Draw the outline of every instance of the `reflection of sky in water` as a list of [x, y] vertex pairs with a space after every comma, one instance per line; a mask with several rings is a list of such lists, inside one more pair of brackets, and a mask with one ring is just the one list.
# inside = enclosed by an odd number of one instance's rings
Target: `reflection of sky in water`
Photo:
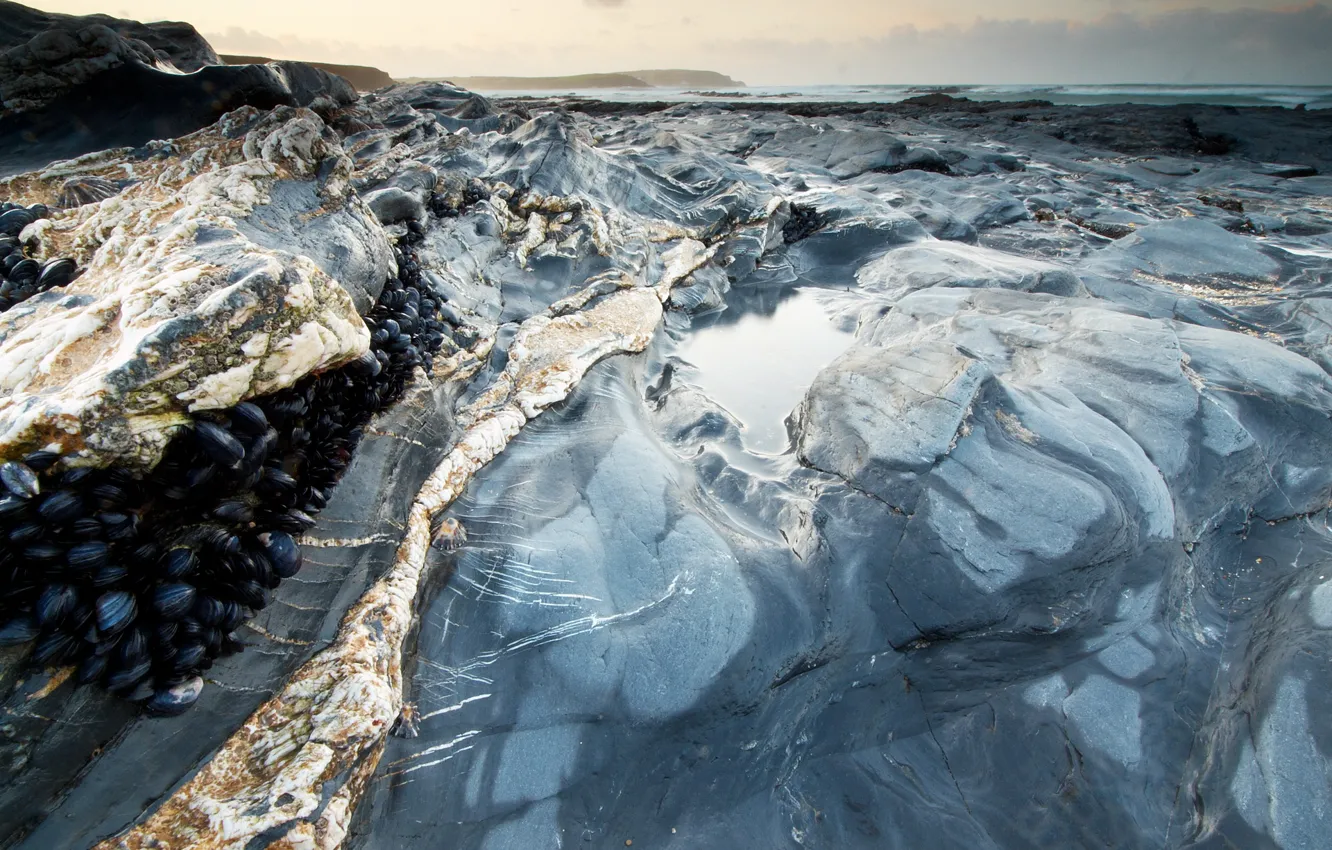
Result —
[[747, 312], [738, 319], [700, 328], [684, 340], [679, 354], [698, 369], [692, 379], [704, 392], [745, 424], [744, 443], [751, 450], [768, 453], [784, 452], [788, 441], [784, 420], [799, 403], [816, 375], [851, 344], [853, 337], [838, 328], [820, 303], [818, 289], [798, 289], [780, 301], [769, 315]]

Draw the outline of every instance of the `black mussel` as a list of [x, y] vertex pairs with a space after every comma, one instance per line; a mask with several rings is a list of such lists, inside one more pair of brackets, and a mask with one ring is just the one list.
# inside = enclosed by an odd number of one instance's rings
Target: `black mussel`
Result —
[[198, 566], [198, 559], [192, 549], [181, 547], [177, 547], [168, 551], [163, 561], [163, 571], [167, 577], [178, 579], [187, 577], [193, 574]]
[[317, 522], [305, 512], [298, 510], [290, 510], [275, 519], [280, 529], [293, 533], [302, 533], [314, 527]]
[[0, 646], [10, 646], [30, 642], [38, 636], [39, 628], [36, 621], [28, 617], [21, 617], [12, 620], [0, 627]]
[[362, 375], [373, 378], [379, 375], [382, 370], [382, 365], [372, 352], [367, 351], [350, 364], [350, 368]]
[[34, 607], [35, 620], [41, 627], [49, 627], [59, 623], [71, 615], [78, 604], [78, 593], [74, 587], [62, 584], [51, 584], [44, 588]]
[[204, 421], [196, 421], [194, 429], [197, 441], [202, 449], [212, 460], [226, 468], [233, 468], [239, 465], [245, 454], [244, 446], [230, 432], [218, 425]]
[[0, 464], [0, 481], [13, 495], [23, 499], [31, 499], [40, 493], [40, 484], [36, 473], [25, 464], [11, 461]]
[[218, 628], [209, 627], [206, 631], [204, 636], [207, 649], [207, 653], [210, 658], [214, 658], [220, 654], [224, 638], [224, 633]]
[[105, 528], [107, 539], [113, 542], [125, 542], [134, 538], [137, 528], [137, 519], [135, 515], [116, 512], [103, 512], [96, 516]]
[[94, 539], [101, 538], [104, 532], [103, 526], [96, 518], [90, 517], [83, 517], [74, 521], [70, 526], [70, 531], [78, 537], [88, 539]]
[[23, 458], [23, 463], [36, 472], [43, 472], [47, 470], [51, 467], [60, 459], [61, 455], [57, 452], [42, 450], [31, 452]]
[[289, 440], [292, 446], [296, 448], [301, 448], [308, 445], [311, 441], [311, 436], [308, 430], [302, 427], [295, 427], [291, 432], [289, 436]]
[[[298, 486], [296, 479], [282, 470], [271, 467], [266, 467], [259, 483], [260, 489], [272, 492], [285, 493], [293, 492]], [[4, 518], [0, 516], [0, 522]]]
[[[264, 586], [253, 580], [246, 580], [233, 585], [232, 590], [235, 599], [240, 603], [253, 609], [259, 610], [265, 608], [270, 603]], [[232, 627], [240, 624], [238, 620]]]
[[204, 627], [198, 620], [193, 617], [186, 617], [180, 621], [179, 626], [180, 631], [186, 638], [199, 638], [203, 633]]
[[8, 536], [10, 541], [17, 545], [25, 545], [35, 543], [43, 538], [46, 532], [46, 527], [39, 523], [26, 522], [11, 529]]
[[77, 265], [74, 260], [67, 258], [52, 259], [43, 265], [36, 280], [38, 287], [43, 289], [66, 286], [74, 280], [77, 270]]
[[110, 550], [106, 543], [98, 541], [78, 544], [70, 548], [65, 554], [66, 562], [72, 570], [80, 572], [89, 572], [100, 569], [106, 565]]
[[39, 203], [35, 203], [26, 208], [34, 217], [34, 219], [41, 219], [49, 217], [49, 209], [45, 204]]
[[165, 620], [171, 621], [178, 620], [188, 614], [193, 606], [196, 598], [196, 590], [192, 585], [180, 582], [173, 582], [160, 585], [155, 589], [153, 599], [154, 610]]
[[162, 553], [160, 547], [154, 542], [149, 541], [140, 544], [129, 551], [128, 559], [131, 563], [147, 565], [157, 562], [160, 558]]
[[234, 629], [247, 619], [247, 613], [237, 601], [226, 600], [222, 603], [223, 609], [223, 616], [217, 624], [217, 628], [226, 633]]
[[77, 681], [81, 684], [90, 684], [102, 678], [106, 671], [108, 659], [106, 655], [93, 654], [84, 659], [79, 666], [77, 672]]
[[176, 655], [173, 661], [172, 668], [178, 671], [188, 671], [196, 669], [205, 656], [206, 648], [202, 642], [192, 641], [179, 647]]
[[97, 626], [104, 635], [112, 635], [118, 633], [133, 622], [137, 614], [137, 605], [134, 595], [125, 591], [113, 591], [103, 594], [97, 601]]
[[177, 716], [189, 709], [198, 699], [202, 692], [204, 683], [201, 677], [195, 676], [184, 682], [169, 688], [157, 690], [145, 705], [145, 709], [152, 714], [160, 716]]
[[61, 525], [72, 521], [83, 515], [85, 510], [84, 501], [79, 494], [69, 490], [59, 490], [44, 497], [38, 507], [39, 514], [49, 522]]
[[131, 666], [110, 673], [106, 678], [106, 688], [113, 692], [126, 692], [131, 690], [139, 684], [149, 673], [151, 669], [151, 661], [145, 658], [138, 661]]
[[124, 666], [130, 666], [147, 657], [149, 646], [148, 640], [141, 628], [136, 627], [125, 631], [117, 643], [114, 659]]
[[121, 564], [109, 564], [99, 569], [93, 574], [92, 583], [96, 588], [106, 588], [114, 586], [127, 579], [129, 574], [128, 568]]
[[163, 645], [171, 643], [179, 630], [179, 623], [175, 621], [164, 621], [157, 624], [154, 634], [155, 639], [159, 644]]
[[193, 539], [202, 545], [220, 552], [233, 553], [240, 551], [240, 539], [226, 529], [215, 526], [200, 526], [192, 534]]
[[78, 467], [64, 472], [61, 476], [60, 482], [62, 487], [77, 489], [95, 477], [97, 473], [94, 469], [87, 467]]
[[0, 234], [11, 236], [18, 236], [23, 229], [38, 219], [28, 210], [20, 208], [11, 210], [0, 215]]
[[185, 480], [186, 486], [192, 495], [196, 491], [202, 490], [204, 486], [216, 476], [218, 469], [216, 465], [209, 463], [203, 466], [192, 468], [186, 473]]
[[230, 523], [245, 523], [253, 521], [254, 517], [253, 508], [245, 502], [237, 500], [228, 500], [220, 503], [215, 507], [212, 513], [215, 518]]
[[277, 575], [283, 578], [289, 578], [297, 574], [301, 567], [303, 558], [300, 548], [290, 534], [283, 531], [273, 531], [259, 535], [258, 539], [264, 553]]
[[36, 666], [43, 666], [59, 664], [71, 659], [79, 647], [79, 640], [72, 635], [62, 632], [54, 632], [39, 639], [34, 647], [29, 661]]
[[0, 496], [0, 523], [9, 523], [23, 518], [29, 515], [30, 501], [11, 495]]
[[43, 543], [38, 543], [25, 547], [23, 551], [24, 558], [31, 563], [39, 565], [48, 565], [56, 563], [64, 559], [66, 552], [65, 547], [59, 544]]
[[90, 494], [100, 509], [108, 510], [120, 507], [126, 502], [127, 496], [125, 490], [116, 484], [104, 483], [95, 486], [90, 490]]
[[12, 266], [7, 275], [10, 281], [22, 287], [35, 284], [40, 276], [41, 266], [34, 259], [24, 259]]
[[253, 435], [262, 435], [268, 430], [269, 426], [267, 418], [262, 409], [254, 403], [248, 402], [241, 402], [232, 408], [229, 412], [233, 428], [238, 431]]
[[192, 610], [192, 616], [205, 626], [215, 626], [223, 620], [227, 613], [223, 603], [219, 600], [209, 596], [198, 595]]

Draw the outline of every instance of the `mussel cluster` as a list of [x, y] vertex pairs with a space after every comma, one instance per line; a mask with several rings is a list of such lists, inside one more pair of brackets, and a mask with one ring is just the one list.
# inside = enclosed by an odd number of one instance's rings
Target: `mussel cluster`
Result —
[[463, 188], [460, 194], [456, 197], [452, 197], [448, 194], [436, 192], [429, 198], [428, 206], [431, 213], [440, 218], [455, 218], [459, 216], [472, 206], [489, 198], [491, 194], [483, 182], [476, 178], [472, 178]]
[[52, 259], [43, 264], [25, 255], [19, 242], [20, 232], [30, 224], [49, 215], [49, 209], [41, 203], [26, 207], [6, 201], [0, 203], [0, 312], [6, 311], [15, 305], [37, 294], [55, 287], [62, 287], [73, 281], [78, 271], [76, 261], [66, 258]]
[[785, 244], [794, 244], [806, 238], [826, 225], [826, 216], [813, 206], [793, 203], [790, 207], [790, 217], [783, 226], [783, 239]]
[[201, 676], [221, 654], [241, 649], [235, 630], [270, 602], [270, 593], [302, 566], [297, 536], [310, 528], [349, 462], [370, 417], [401, 398], [416, 366], [431, 370], [433, 357], [453, 334], [440, 317], [442, 298], [425, 287], [411, 246], [422, 237], [417, 227], [400, 241], [398, 278], [390, 280], [366, 321], [373, 333], [370, 351], [346, 367], [306, 378], [293, 387], [225, 410], [198, 414], [189, 430], [174, 439], [156, 469], [141, 478], [121, 469], [65, 468], [57, 454], [40, 451], [0, 466], [0, 646], [35, 641], [27, 660], [31, 666], [76, 665], [79, 683], [98, 683], [115, 693], [143, 703], [152, 714], [183, 713], [200, 696]]

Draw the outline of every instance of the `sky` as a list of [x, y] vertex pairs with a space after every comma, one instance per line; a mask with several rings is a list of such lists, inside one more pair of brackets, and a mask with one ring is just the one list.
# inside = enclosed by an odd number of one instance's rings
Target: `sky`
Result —
[[403, 0], [371, 4], [354, 0], [26, 0], [40, 9], [78, 14], [103, 12], [140, 20], [185, 20], [195, 25], [220, 52], [374, 65], [396, 76], [553, 75], [658, 68], [695, 68], [719, 71], [751, 85], [813, 84], [1090, 83], [1255, 83], [1332, 85], [1332, 6], [1267, 0], [998, 0], [616, 0]]

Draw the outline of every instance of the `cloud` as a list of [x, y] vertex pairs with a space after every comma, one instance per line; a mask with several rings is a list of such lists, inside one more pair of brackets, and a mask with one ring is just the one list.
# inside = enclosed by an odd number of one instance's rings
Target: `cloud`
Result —
[[746, 80], [779, 83], [820, 82], [863, 83], [1114, 83], [1118, 82], [1328, 84], [1332, 76], [1332, 10], [1319, 4], [1288, 10], [1238, 10], [1226, 12], [1192, 9], [1146, 17], [1117, 12], [1092, 22], [1012, 20], [978, 20], [969, 25], [921, 29], [903, 25], [882, 36], [843, 42], [743, 39], [701, 45], [700, 56], [724, 50], [729, 60], [726, 72]]
[[700, 39], [697, 27], [663, 25], [650, 37], [633, 28], [617, 29], [618, 38], [607, 38], [590, 29], [557, 41], [531, 42], [494, 40], [423, 47], [325, 42], [284, 35], [278, 38], [239, 28], [207, 36], [219, 51], [374, 65], [397, 75], [548, 75], [654, 67], [696, 67], [720, 71], [753, 84], [871, 83], [932, 84], [965, 83], [1255, 83], [1327, 85], [1332, 79], [1332, 10], [1324, 4], [1276, 10], [1242, 9], [1221, 11], [1199, 8], [1151, 14], [1116, 12], [1090, 22], [1063, 20], [979, 19], [969, 24], [924, 28], [904, 25], [882, 33], [841, 40], [804, 40], [733, 33]]
[[625, 5], [626, 0], [584, 0], [585, 4], [589, 6], [601, 8], [610, 8], [621, 7]]

